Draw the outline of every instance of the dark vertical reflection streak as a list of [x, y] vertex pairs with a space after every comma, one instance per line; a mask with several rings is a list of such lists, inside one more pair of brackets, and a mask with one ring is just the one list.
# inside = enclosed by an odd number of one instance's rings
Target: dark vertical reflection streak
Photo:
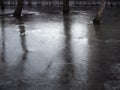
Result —
[[[5, 42], [5, 28], [4, 30], [5, 26], [5, 20], [3, 19], [5, 19], [4, 15], [0, 17], [1, 21], [1, 28], [0, 26], [1, 30], [1, 36], [2, 40], [1, 38], [2, 42], [1, 41], [2, 45], [1, 52], [1, 56], [0, 61], [1, 59], [2, 63], [0, 63], [0, 83], [6, 80], [7, 76], [5, 70], [6, 72], [6, 57], [5, 59], [6, 54], [5, 49], [6, 49]], [[0, 90], [3, 90], [3, 88], [1, 84], [0, 86]], [[3, 14], [4, 14], [4, 11], [0, 12]], [[4, 66], [3, 64], [4, 62]], [[1, 66], [2, 66], [2, 67], [1, 68]]]
[[90, 48], [89, 56], [88, 67], [88, 74], [87, 72], [88, 78], [87, 90], [108, 90], [110, 89], [105, 89], [105, 84], [106, 80], [108, 80], [110, 75], [109, 74], [108, 72], [107, 74], [109, 67], [109, 63], [108, 65], [109, 61], [108, 63], [106, 56], [105, 58], [105, 54], [104, 56], [106, 50], [105, 49], [107, 48], [105, 42], [104, 44], [104, 39], [100, 25], [94, 25], [96, 37], [95, 38], [97, 38], [97, 42], [96, 39], [93, 41], [89, 40], [89, 43], [91, 43], [93, 47]]
[[18, 25], [19, 29], [20, 35], [21, 44], [23, 52], [22, 61], [25, 61], [27, 58], [28, 51], [26, 45], [26, 41], [25, 28], [24, 24], [22, 19], [20, 19], [18, 24], [19, 26]]
[[102, 33], [100, 25], [94, 25], [95, 30], [96, 34], [96, 36], [98, 39], [103, 40], [104, 38], [102, 34]]
[[21, 45], [24, 52], [27, 52], [28, 51], [26, 45], [26, 40], [25, 31], [25, 27], [23, 22], [22, 19], [19, 23], [19, 28], [20, 32], [19, 30], [20, 33]]
[[[2, 49], [1, 58], [2, 62], [5, 62], [5, 29], [4, 31], [5, 26], [4, 15], [1, 17], [1, 25], [2, 37]], [[4, 11], [2, 11], [2, 14], [4, 14]]]
[[74, 77], [74, 68], [72, 55], [71, 44], [71, 36], [70, 31], [71, 25], [70, 16], [68, 15], [63, 15], [64, 30], [65, 36], [65, 47], [63, 53], [64, 60], [64, 64], [61, 71], [60, 81], [61, 89], [64, 90], [70, 90], [71, 88], [72, 81]]
[[19, 64], [18, 62], [18, 67], [19, 71], [20, 71], [18, 75], [19, 75], [18, 78], [19, 79], [18, 82], [18, 90], [20, 90], [26, 87], [23, 87], [27, 85], [25, 84], [27, 83], [23, 82], [23, 80], [22, 76], [23, 78], [24, 66], [27, 59], [28, 52], [26, 44], [26, 38], [25, 31], [25, 27], [22, 19], [17, 19], [19, 20], [18, 25], [20, 34], [21, 46], [23, 51], [22, 58], [20, 62]]

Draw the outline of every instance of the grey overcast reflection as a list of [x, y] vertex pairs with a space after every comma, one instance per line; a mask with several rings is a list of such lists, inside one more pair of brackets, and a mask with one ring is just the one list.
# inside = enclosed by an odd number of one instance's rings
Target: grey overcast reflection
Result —
[[0, 0], [0, 90], [120, 90], [120, 0]]

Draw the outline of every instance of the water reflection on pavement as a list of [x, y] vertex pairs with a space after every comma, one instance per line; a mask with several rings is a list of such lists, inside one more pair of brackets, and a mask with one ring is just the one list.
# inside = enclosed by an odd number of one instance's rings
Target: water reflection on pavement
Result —
[[90, 22], [92, 21], [91, 13], [84, 11], [79, 12], [81, 13], [65, 15], [61, 14], [52, 14], [46, 13], [28, 16], [18, 19], [11, 17], [6, 17], [2, 16], [0, 20], [1, 24], [0, 25], [0, 90], [119, 90], [120, 88], [119, 83], [120, 85], [120, 60], [119, 62], [120, 55], [119, 51], [120, 47], [120, 39], [119, 30], [120, 26], [115, 23], [114, 28], [109, 21], [109, 23], [105, 23], [101, 25], [94, 25]]

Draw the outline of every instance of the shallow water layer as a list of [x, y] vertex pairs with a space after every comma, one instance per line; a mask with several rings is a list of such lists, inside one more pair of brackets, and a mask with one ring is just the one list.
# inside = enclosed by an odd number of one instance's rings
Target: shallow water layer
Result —
[[[49, 11], [43, 12], [39, 11], [38, 9], [34, 10], [23, 10], [23, 19], [17, 19], [10, 16], [9, 15], [0, 17], [0, 76], [0, 90], [119, 90], [120, 88], [120, 31], [119, 20], [120, 16], [119, 7], [108, 7], [104, 13], [103, 22], [100, 26], [92, 24], [92, 20], [96, 12], [95, 6], [91, 8], [87, 7], [85, 8], [71, 10], [71, 13], [68, 15], [64, 15], [60, 12]], [[8, 13], [14, 10], [7, 10], [3, 13]], [[114, 12], [109, 12], [112, 10]]]

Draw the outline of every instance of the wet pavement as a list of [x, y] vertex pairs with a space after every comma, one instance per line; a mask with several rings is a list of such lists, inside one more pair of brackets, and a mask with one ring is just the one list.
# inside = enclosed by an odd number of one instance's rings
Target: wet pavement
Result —
[[119, 7], [107, 7], [103, 19], [103, 23], [100, 25], [93, 25], [92, 20], [94, 16], [96, 11], [96, 7], [87, 7], [85, 8], [71, 10], [71, 13], [68, 15], [63, 15], [61, 11], [55, 12], [51, 11], [47, 12], [40, 11], [36, 9], [36, 11], [24, 10], [25, 14], [22, 19], [17, 19], [10, 16], [0, 16], [0, 75], [0, 90], [120, 90], [120, 19], [120, 14]]

